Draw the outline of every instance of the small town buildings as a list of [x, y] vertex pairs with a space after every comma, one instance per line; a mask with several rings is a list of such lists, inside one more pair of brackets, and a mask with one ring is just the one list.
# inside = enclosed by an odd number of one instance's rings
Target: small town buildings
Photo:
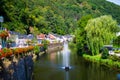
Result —
[[49, 35], [48, 33], [46, 40], [47, 40], [51, 43], [56, 43], [57, 41], [56, 36], [55, 35], [50, 33]]
[[35, 37], [31, 34], [27, 35], [24, 35], [16, 32], [10, 31], [8, 32], [10, 33], [9, 40], [11, 40], [12, 41], [11, 46], [12, 47], [24, 47], [28, 46], [28, 41], [33, 41], [31, 40]]
[[47, 39], [46, 38], [46, 34], [42, 34], [42, 33], [38, 35], [37, 36], [38, 44], [41, 44], [43, 40]]
[[[71, 41], [73, 37], [70, 35], [61, 36], [61, 35], [51, 33], [47, 34], [43, 34], [43, 33], [40, 34], [35, 37], [33, 34], [26, 35], [24, 34], [25, 35], [16, 32], [10, 31], [9, 32], [10, 34], [9, 39], [12, 40], [11, 47], [25, 47], [29, 45], [32, 45], [41, 44], [43, 40], [47, 40], [51, 43], [59, 43], [60, 42], [61, 43], [67, 41]], [[32, 43], [32, 42], [36, 37], [37, 40], [36, 39], [37, 42], [36, 43]]]

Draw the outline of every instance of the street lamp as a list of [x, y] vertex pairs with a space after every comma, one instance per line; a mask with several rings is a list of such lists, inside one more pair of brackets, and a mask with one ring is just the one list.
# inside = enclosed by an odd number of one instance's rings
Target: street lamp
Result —
[[[4, 38], [2, 39], [1, 37], [2, 48], [6, 47], [6, 39]], [[0, 28], [2, 31], [2, 24], [4, 21], [4, 20], [3, 16], [0, 16], [1, 28]]]
[[0, 16], [1, 28], [2, 31], [2, 24], [4, 21], [4, 20], [3, 16]]

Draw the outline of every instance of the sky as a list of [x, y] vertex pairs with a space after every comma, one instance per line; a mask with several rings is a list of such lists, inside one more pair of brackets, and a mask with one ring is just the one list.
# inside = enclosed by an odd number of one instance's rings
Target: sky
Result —
[[118, 5], [120, 5], [120, 0], [106, 0], [112, 2]]

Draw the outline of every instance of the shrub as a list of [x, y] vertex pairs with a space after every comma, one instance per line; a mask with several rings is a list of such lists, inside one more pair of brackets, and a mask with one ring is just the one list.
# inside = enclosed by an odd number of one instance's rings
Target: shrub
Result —
[[110, 56], [109, 55], [109, 59], [110, 59], [114, 61], [120, 61], [120, 58], [118, 56], [114, 55]]
[[47, 40], [43, 40], [42, 42], [44, 50], [45, 51], [47, 49], [48, 45], [50, 42]]
[[116, 53], [120, 53], [120, 50], [115, 50], [114, 52]]
[[34, 53], [37, 54], [40, 52], [40, 47], [39, 46], [35, 46], [34, 49]]
[[101, 57], [103, 59], [107, 59], [109, 55], [108, 49], [107, 48], [103, 48], [103, 49]]

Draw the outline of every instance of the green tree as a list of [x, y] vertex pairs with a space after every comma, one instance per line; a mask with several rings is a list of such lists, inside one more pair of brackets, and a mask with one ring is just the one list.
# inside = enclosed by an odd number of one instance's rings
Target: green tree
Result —
[[87, 15], [90, 14], [94, 17], [97, 17], [103, 15], [112, 15], [113, 18], [116, 19], [119, 24], [120, 24], [120, 8], [119, 6], [104, 0], [0, 0], [0, 16], [3, 16], [4, 18], [4, 27], [7, 27], [9, 30], [16, 31], [29, 34], [30, 33], [29, 28], [31, 26], [35, 26], [43, 33], [47, 33], [51, 32], [61, 34], [66, 34], [73, 33], [77, 28], [77, 21], [82, 18], [82, 17]]
[[110, 16], [106, 15], [104, 16], [103, 16], [93, 19], [89, 20], [85, 28], [85, 29], [87, 33], [87, 44], [89, 48], [92, 52], [92, 56], [93, 55], [99, 54], [100, 49], [102, 46], [108, 44], [106, 45], [110, 44], [110, 43], [115, 36], [118, 28], [116, 20], [112, 20], [114, 19]]
[[34, 26], [33, 28], [32, 26], [30, 31], [34, 36], [34, 38], [32, 40], [32, 44], [37, 44], [37, 36], [40, 32], [37, 27]]
[[42, 42], [45, 53], [47, 49], [50, 42], [47, 40], [43, 40]]
[[107, 48], [103, 48], [102, 54], [101, 57], [103, 59], [107, 59], [109, 55], [109, 52]]
[[120, 46], [120, 36], [117, 36], [113, 41], [113, 43], [114, 47], [119, 48]]
[[78, 28], [79, 29], [75, 30], [75, 35], [76, 39], [75, 37], [76, 41], [78, 51], [77, 49], [77, 51], [81, 53], [84, 53], [85, 51], [86, 43], [87, 45], [86, 38], [86, 33], [85, 28], [89, 19], [93, 18], [92, 17], [91, 15], [86, 15], [88, 16], [83, 16], [78, 22]]

